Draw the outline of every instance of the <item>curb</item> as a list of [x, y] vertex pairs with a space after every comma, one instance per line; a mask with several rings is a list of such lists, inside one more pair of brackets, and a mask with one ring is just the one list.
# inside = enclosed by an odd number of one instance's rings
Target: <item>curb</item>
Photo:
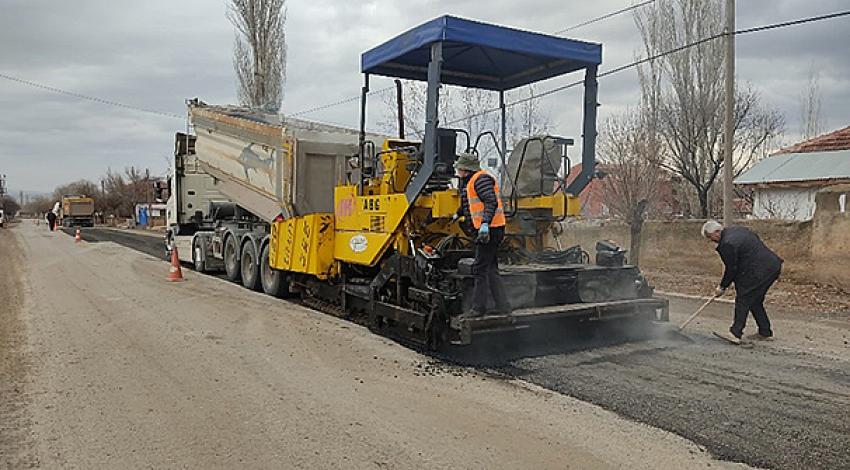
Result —
[[[707, 301], [712, 297], [686, 294], [679, 293], [660, 290], [655, 290], [655, 293], [659, 295], [670, 297], [682, 298], [686, 299]], [[731, 304], [735, 304], [735, 301], [731, 299], [718, 298], [713, 301], [716, 302]]]

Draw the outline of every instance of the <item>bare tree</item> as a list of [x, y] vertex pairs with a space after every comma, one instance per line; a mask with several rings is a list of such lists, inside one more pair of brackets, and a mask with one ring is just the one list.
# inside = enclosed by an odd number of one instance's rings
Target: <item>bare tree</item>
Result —
[[533, 84], [517, 90], [510, 96], [515, 100], [523, 100], [511, 107], [507, 117], [508, 142], [515, 142], [521, 139], [550, 132], [554, 126], [552, 119], [548, 112], [544, 109], [539, 99], [536, 99], [535, 90]]
[[86, 196], [96, 198], [100, 195], [100, 191], [96, 184], [87, 180], [79, 180], [56, 188], [53, 193], [53, 199], [58, 202], [63, 197], [67, 195], [82, 196]]
[[602, 199], [610, 211], [612, 216], [629, 224], [630, 230], [630, 259], [632, 264], [639, 265], [642, 229], [647, 210], [655, 207], [649, 203], [658, 199], [658, 190], [666, 172], [662, 170], [657, 163], [660, 144], [658, 136], [653, 134], [653, 114], [650, 105], [606, 119], [601, 129], [598, 150], [598, 154], [602, 162], [602, 168], [607, 175], [601, 181]]
[[53, 208], [54, 202], [50, 196], [39, 195], [38, 196], [32, 197], [24, 207], [24, 211], [31, 214], [35, 214], [37, 216], [41, 216]]
[[[466, 129], [472, 139], [484, 131], [492, 131], [498, 136], [501, 131], [501, 123], [499, 111], [494, 111], [498, 106], [498, 94], [489, 90], [443, 86], [440, 88], [439, 107], [439, 116], [442, 124], [448, 123]], [[507, 141], [509, 146], [520, 139], [549, 132], [553, 126], [552, 118], [537, 100], [531, 99], [508, 108], [506, 113]], [[403, 81], [404, 111], [404, 124], [410, 138], [422, 139], [424, 134], [426, 87], [424, 83], [413, 81]], [[384, 102], [386, 112], [379, 125], [389, 133], [396, 129], [398, 121], [398, 112], [394, 94], [386, 94]], [[509, 102], [534, 96], [534, 88], [527, 86], [509, 93], [505, 99]], [[495, 151], [491, 140], [484, 140], [479, 152], [483, 158]]]
[[823, 133], [826, 127], [825, 121], [822, 117], [822, 103], [819, 80], [820, 81], [819, 73], [813, 63], [809, 71], [807, 86], [800, 96], [800, 132], [803, 140], [807, 140], [817, 136]]
[[0, 196], [0, 207], [4, 212], [5, 216], [10, 218], [14, 216], [21, 208], [18, 202], [14, 197], [8, 195]]
[[234, 45], [234, 65], [238, 82], [238, 98], [241, 105], [272, 112], [280, 111], [282, 102], [286, 60], [286, 48], [284, 28], [286, 19], [285, 0], [229, 0], [227, 17], [237, 30]]
[[[722, 42], [717, 40], [708, 42], [659, 58], [661, 86], [658, 105], [659, 114], [659, 131], [665, 145], [665, 159], [660, 162], [661, 166], [679, 175], [692, 187], [698, 198], [701, 218], [710, 215], [710, 192], [723, 167], [722, 146], [723, 112], [724, 105], [723, 92], [724, 55]], [[636, 23], [644, 41], [646, 53], [653, 55], [718, 34], [723, 31], [721, 2], [717, 0], [658, 0], [653, 7], [637, 10], [635, 14]], [[735, 107], [734, 167], [733, 174], [738, 174], [770, 150], [775, 138], [784, 130], [784, 119], [780, 112], [762, 104], [760, 94], [747, 85], [736, 87]]]

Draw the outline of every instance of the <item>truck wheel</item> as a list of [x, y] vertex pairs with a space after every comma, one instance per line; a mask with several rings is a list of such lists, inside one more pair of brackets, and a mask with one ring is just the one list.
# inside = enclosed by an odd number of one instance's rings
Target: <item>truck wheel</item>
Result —
[[241, 275], [238, 259], [238, 246], [235, 237], [231, 236], [226, 239], [224, 250], [224, 261], [226, 278], [233, 282], [239, 282]]
[[196, 240], [193, 244], [193, 256], [192, 258], [194, 266], [194, 271], [201, 273], [206, 273], [206, 268], [204, 258], [202, 252], [203, 246]]
[[241, 260], [241, 274], [243, 287], [254, 290], [259, 290], [260, 286], [260, 277], [257, 254], [254, 244], [250, 241], [243, 244]]
[[269, 260], [269, 254], [270, 250], [268, 245], [265, 245], [261, 252], [260, 263], [260, 273], [262, 288], [265, 293], [274, 297], [283, 298], [287, 296], [289, 292], [287, 279], [284, 273], [280, 271], [271, 268]]

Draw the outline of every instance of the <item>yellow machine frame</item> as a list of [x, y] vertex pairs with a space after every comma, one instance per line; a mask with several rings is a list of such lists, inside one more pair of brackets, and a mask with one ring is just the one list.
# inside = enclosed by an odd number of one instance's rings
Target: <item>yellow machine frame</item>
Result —
[[[382, 170], [381, 175], [370, 179], [361, 192], [357, 185], [347, 184], [334, 187], [334, 213], [310, 214], [273, 222], [270, 249], [270, 264], [275, 269], [312, 275], [320, 279], [327, 279], [339, 272], [341, 262], [365, 266], [375, 266], [390, 247], [405, 255], [410, 254], [415, 239], [424, 234], [461, 235], [458, 225], [450, 223], [452, 216], [457, 213], [460, 206], [460, 194], [456, 188], [419, 195], [411, 208], [403, 192], [411, 177], [409, 149], [418, 143], [388, 138], [384, 143], [379, 154]], [[557, 192], [553, 195], [522, 198], [517, 201], [517, 209], [548, 210], [552, 218], [577, 215], [581, 212], [578, 197]], [[515, 232], [509, 220], [508, 232]]]

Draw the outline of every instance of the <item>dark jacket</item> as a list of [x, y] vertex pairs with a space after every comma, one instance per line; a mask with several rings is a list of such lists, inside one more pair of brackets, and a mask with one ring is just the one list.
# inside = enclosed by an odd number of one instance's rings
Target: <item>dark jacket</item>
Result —
[[777, 276], [781, 270], [783, 260], [767, 247], [756, 234], [746, 227], [738, 226], [731, 226], [724, 229], [721, 233], [721, 237], [716, 249], [725, 265], [725, 271], [720, 286], [726, 288], [733, 282], [735, 283], [737, 296], [744, 296]]
[[[475, 191], [484, 205], [484, 210], [483, 223], [490, 224], [498, 206], [498, 201], [495, 190], [495, 179], [490, 175], [485, 173], [476, 180], [474, 186]], [[459, 214], [471, 221], [471, 217], [466, 189], [468, 182], [472, 175], [468, 177], [460, 179], [460, 185], [461, 205]]]

